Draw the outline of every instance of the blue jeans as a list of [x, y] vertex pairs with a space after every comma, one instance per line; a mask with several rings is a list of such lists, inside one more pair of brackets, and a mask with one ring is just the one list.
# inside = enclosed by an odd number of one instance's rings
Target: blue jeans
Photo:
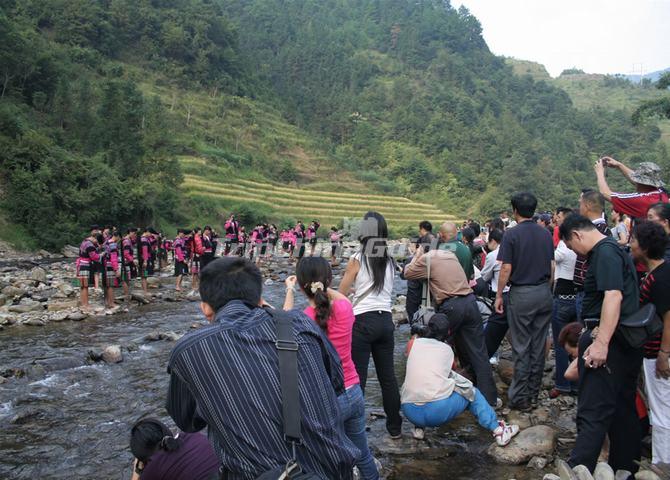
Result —
[[570, 363], [568, 354], [564, 348], [560, 346], [558, 340], [561, 329], [568, 324], [577, 321], [577, 304], [576, 299], [561, 299], [555, 296], [554, 300], [552, 316], [552, 329], [555, 357], [555, 388], [562, 392], [569, 392], [577, 390], [577, 383], [569, 381], [565, 379], [564, 374]]
[[379, 476], [373, 457], [369, 449], [366, 432], [366, 421], [365, 402], [362, 390], [359, 385], [354, 385], [348, 389], [338, 397], [339, 408], [344, 422], [345, 432], [347, 436], [360, 451], [360, 456], [356, 464], [360, 472], [363, 479], [370, 480], [377, 480]]
[[495, 430], [498, 426], [498, 420], [495, 412], [477, 388], [475, 388], [475, 397], [474, 401], [470, 402], [464, 397], [458, 393], [454, 392], [447, 398], [423, 404], [406, 403], [402, 404], [402, 410], [405, 416], [416, 426], [421, 428], [428, 427], [438, 427], [448, 422], [467, 409], [476, 417], [480, 425], [484, 428], [491, 431]]

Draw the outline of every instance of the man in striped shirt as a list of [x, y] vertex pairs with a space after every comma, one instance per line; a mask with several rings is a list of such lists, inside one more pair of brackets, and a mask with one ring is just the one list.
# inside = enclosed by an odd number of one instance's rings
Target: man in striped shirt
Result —
[[[201, 309], [212, 325], [184, 337], [176, 345], [169, 360], [168, 371], [171, 377], [166, 408], [179, 428], [190, 433], [208, 427], [208, 435], [222, 464], [222, 479], [255, 479], [264, 472], [286, 464], [291, 457], [290, 445], [284, 438], [281, 394], [275, 320], [261, 307], [262, 277], [257, 267], [244, 258], [225, 257], [211, 262], [201, 273]], [[297, 460], [305, 471], [327, 478], [350, 479], [358, 451], [346, 436], [337, 406], [337, 396], [344, 391], [342, 367], [337, 353], [321, 333], [319, 327], [302, 312], [292, 311], [295, 340], [298, 344], [298, 379], [300, 398], [302, 444], [297, 447]]]

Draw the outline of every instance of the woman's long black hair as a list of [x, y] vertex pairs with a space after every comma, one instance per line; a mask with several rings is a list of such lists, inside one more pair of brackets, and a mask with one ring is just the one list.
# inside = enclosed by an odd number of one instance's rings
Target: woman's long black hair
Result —
[[[322, 257], [303, 257], [298, 263], [296, 267], [296, 272], [297, 282], [308, 297], [315, 301], [316, 321], [323, 330], [327, 330], [327, 324], [331, 311], [331, 306], [327, 291], [332, 282], [332, 270], [328, 261]], [[314, 283], [321, 283], [323, 288], [313, 287]]]
[[361, 243], [361, 266], [363, 266], [372, 272], [373, 282], [373, 292], [378, 293], [383, 290], [387, 269], [390, 262], [395, 267], [395, 263], [392, 257], [388, 253], [388, 247], [387, 243], [388, 233], [388, 227], [385, 219], [379, 212], [369, 211], [364, 216], [361, 225], [359, 239]]
[[167, 426], [157, 419], [153, 418], [143, 418], [135, 423], [131, 430], [130, 447], [132, 454], [141, 462], [146, 463], [153, 454], [159, 449], [169, 452], [176, 451], [180, 446], [180, 441], [174, 437], [172, 432]]

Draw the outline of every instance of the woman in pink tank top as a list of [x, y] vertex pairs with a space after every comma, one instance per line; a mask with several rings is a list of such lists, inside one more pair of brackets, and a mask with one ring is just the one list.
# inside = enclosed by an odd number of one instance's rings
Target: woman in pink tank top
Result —
[[310, 304], [303, 312], [319, 325], [336, 350], [341, 359], [346, 390], [337, 398], [347, 435], [360, 451], [361, 455], [356, 463], [362, 478], [367, 480], [379, 478], [379, 474], [367, 442], [366, 426], [365, 402], [359, 383], [359, 378], [351, 354], [352, 330], [355, 319], [352, 306], [347, 297], [331, 288], [332, 272], [329, 262], [321, 257], [303, 257], [296, 266], [296, 275], [286, 279], [286, 297], [283, 310], [293, 309], [295, 287], [297, 283]]

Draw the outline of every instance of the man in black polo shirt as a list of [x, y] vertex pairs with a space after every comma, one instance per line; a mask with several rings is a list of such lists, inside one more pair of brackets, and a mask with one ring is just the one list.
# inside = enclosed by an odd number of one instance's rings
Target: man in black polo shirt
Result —
[[560, 227], [560, 235], [568, 247], [577, 253], [588, 257], [588, 267], [584, 281], [583, 320], [587, 329], [579, 340], [579, 391], [577, 421], [578, 436], [569, 461], [570, 466], [582, 464], [594, 471], [606, 433], [610, 440], [609, 463], [614, 470], [625, 470], [635, 473], [638, 469], [635, 460], [640, 460], [640, 425], [636, 414], [635, 397], [637, 379], [642, 363], [642, 351], [628, 347], [614, 335], [620, 318], [624, 318], [635, 313], [638, 309], [639, 296], [635, 268], [630, 257], [624, 254], [614, 239], [601, 233], [589, 218], [575, 214], [568, 217]]
[[497, 259], [502, 262], [494, 309], [499, 315], [504, 313], [503, 292], [507, 284], [511, 283], [507, 311], [514, 366], [514, 376], [508, 392], [510, 408], [527, 411], [537, 402], [544, 369], [546, 340], [551, 318], [553, 303], [550, 285], [553, 267], [553, 242], [551, 234], [546, 229], [531, 220], [537, 205], [537, 200], [531, 193], [523, 192], [514, 195], [511, 200], [514, 215], [517, 225], [505, 232]]

